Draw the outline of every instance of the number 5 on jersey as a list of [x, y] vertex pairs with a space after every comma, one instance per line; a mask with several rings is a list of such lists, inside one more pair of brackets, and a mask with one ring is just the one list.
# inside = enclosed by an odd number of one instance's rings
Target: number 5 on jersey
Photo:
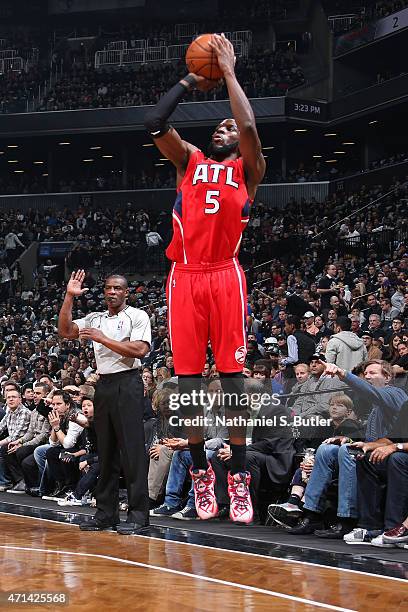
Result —
[[206, 192], [206, 203], [207, 205], [211, 205], [211, 207], [205, 207], [204, 212], [207, 214], [213, 214], [217, 213], [220, 207], [220, 203], [219, 202], [216, 198], [220, 196], [220, 192], [219, 190], [215, 190], [211, 191], [211, 190]]

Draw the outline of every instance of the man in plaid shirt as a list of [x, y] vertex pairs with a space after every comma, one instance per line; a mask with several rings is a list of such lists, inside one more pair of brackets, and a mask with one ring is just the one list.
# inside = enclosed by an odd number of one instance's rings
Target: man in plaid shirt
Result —
[[9, 390], [6, 394], [6, 414], [0, 422], [0, 438], [7, 430], [8, 436], [0, 440], [0, 491], [6, 491], [11, 485], [8, 483], [4, 468], [4, 457], [7, 452], [7, 448], [9, 443], [22, 437], [27, 432], [30, 421], [30, 410], [24, 407], [21, 401], [21, 396], [20, 391], [15, 390]]

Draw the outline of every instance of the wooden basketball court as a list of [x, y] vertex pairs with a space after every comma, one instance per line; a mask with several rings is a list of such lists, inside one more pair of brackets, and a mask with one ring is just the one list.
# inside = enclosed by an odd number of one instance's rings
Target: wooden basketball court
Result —
[[[143, 536], [121, 536], [114, 532], [83, 532], [75, 525], [4, 512], [0, 514], [2, 540], [0, 546], [1, 568], [0, 578], [3, 609], [57, 610], [61, 608], [72, 610], [148, 610], [195, 610], [212, 612], [216, 610], [277, 610], [281, 611], [326, 610], [371, 610], [373, 606], [394, 611], [408, 609], [408, 584], [404, 579], [335, 567], [324, 567], [317, 562], [313, 563], [229, 550], [170, 540], [150, 536], [148, 532]], [[68, 604], [9, 603], [5, 600], [8, 593], [47, 593], [65, 593]]]

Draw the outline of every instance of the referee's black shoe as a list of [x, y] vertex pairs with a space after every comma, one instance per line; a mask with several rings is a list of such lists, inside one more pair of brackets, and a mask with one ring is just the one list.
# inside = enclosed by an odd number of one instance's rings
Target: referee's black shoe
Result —
[[107, 523], [100, 522], [94, 519], [89, 519], [91, 520], [84, 521], [79, 524], [79, 528], [83, 531], [116, 531], [118, 526], [119, 525], [114, 525]]
[[141, 524], [133, 522], [124, 522], [117, 526], [117, 533], [124, 535], [143, 534], [150, 524]]

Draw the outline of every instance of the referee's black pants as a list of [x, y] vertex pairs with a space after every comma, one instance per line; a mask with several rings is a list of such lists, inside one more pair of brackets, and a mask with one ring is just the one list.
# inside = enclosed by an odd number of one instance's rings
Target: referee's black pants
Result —
[[142, 382], [139, 373], [133, 370], [101, 376], [96, 386], [94, 401], [94, 424], [97, 438], [100, 473], [95, 493], [97, 510], [95, 516], [96, 521], [111, 524], [119, 524], [119, 483], [121, 464], [125, 475], [129, 507], [127, 521], [147, 525], [149, 521], [149, 510], [147, 476], [147, 462], [144, 441], [143, 413], [144, 407]]

